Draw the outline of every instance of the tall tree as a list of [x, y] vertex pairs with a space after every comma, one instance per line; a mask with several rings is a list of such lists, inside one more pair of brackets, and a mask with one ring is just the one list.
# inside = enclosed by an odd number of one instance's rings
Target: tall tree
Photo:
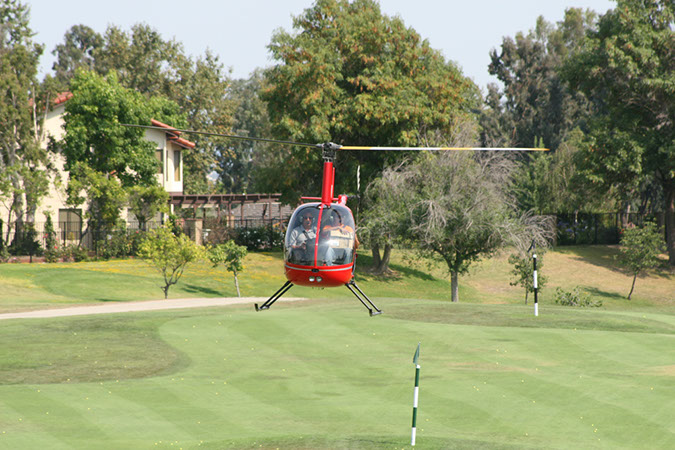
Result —
[[[179, 58], [172, 63], [176, 70], [176, 79], [168, 84], [167, 96], [178, 104], [185, 114], [189, 128], [206, 132], [231, 134], [236, 101], [231, 96], [229, 74], [217, 56], [208, 51], [204, 55], [196, 58]], [[195, 135], [190, 137], [195, 142], [196, 148], [186, 153], [184, 159], [185, 175], [184, 190], [190, 194], [209, 193], [212, 189], [208, 186], [207, 178], [211, 172], [218, 169], [219, 163], [223, 161], [223, 154], [227, 154], [226, 149], [232, 144], [231, 140], [200, 135]]]
[[[479, 93], [475, 86], [453, 63], [449, 62], [413, 29], [407, 28], [401, 18], [383, 15], [376, 0], [317, 0], [315, 4], [293, 19], [295, 34], [280, 29], [273, 37], [269, 48], [278, 64], [266, 73], [266, 86], [263, 99], [267, 101], [276, 137], [311, 143], [330, 141], [353, 145], [417, 145], [424, 133], [437, 129], [449, 132], [459, 118], [478, 105]], [[321, 155], [316, 151], [280, 149], [277, 154], [283, 154], [286, 163], [265, 168], [268, 175], [259, 177], [267, 190], [279, 190], [287, 202], [296, 202], [302, 193], [320, 191]], [[386, 160], [391, 162], [398, 156], [364, 152], [347, 155], [341, 154], [337, 161], [337, 171], [355, 175], [359, 165], [363, 186], [383, 169]], [[348, 192], [356, 192], [355, 176], [338, 178], [336, 190]]]
[[112, 25], [107, 28], [104, 38], [104, 45], [95, 51], [96, 69], [100, 74], [106, 74], [112, 71], [116, 71], [122, 85], [151, 96], [166, 94], [169, 88], [169, 84], [176, 78], [176, 63], [185, 58], [182, 45], [174, 40], [165, 41], [160, 33], [146, 24], [134, 24], [129, 33], [116, 26]]
[[597, 108], [597, 116], [592, 125], [590, 144], [586, 156], [594, 171], [592, 181], [605, 186], [631, 186], [650, 178], [662, 187], [665, 200], [664, 206], [667, 244], [670, 264], [675, 266], [675, 4], [670, 0], [618, 0], [617, 7], [600, 18], [597, 30], [589, 33], [582, 50], [566, 63], [564, 74], [573, 87], [585, 93]]
[[[582, 124], [589, 114], [588, 102], [582, 94], [569, 90], [565, 85], [558, 72], [564, 60], [579, 49], [583, 42], [585, 31], [594, 27], [596, 15], [591, 11], [572, 8], [566, 10], [564, 20], [555, 26], [538, 17], [535, 29], [526, 34], [517, 33], [515, 38], [504, 37], [500, 52], [492, 49], [489, 73], [496, 76], [504, 85], [504, 92], [499, 92], [496, 86], [492, 85], [488, 97], [488, 108], [482, 120], [485, 129], [483, 136], [485, 145], [511, 140], [511, 145], [528, 147], [542, 145], [556, 150], [572, 129]], [[503, 110], [499, 98], [502, 94], [505, 98]]]
[[91, 28], [85, 25], [80, 24], [72, 27], [65, 33], [63, 42], [57, 45], [51, 53], [57, 58], [52, 67], [53, 73], [53, 81], [51, 85], [54, 93], [68, 90], [69, 83], [75, 75], [77, 69], [82, 68], [89, 70], [95, 70], [96, 56], [98, 51], [103, 47], [104, 43], [103, 37]]
[[[224, 143], [218, 150], [216, 154], [216, 171], [219, 177], [218, 184], [218, 190], [229, 193], [237, 193], [246, 192], [256, 184], [253, 178], [256, 167], [271, 167], [275, 165], [269, 161], [274, 160], [279, 148], [267, 143], [236, 140]], [[272, 126], [267, 109], [267, 105], [261, 98], [264, 80], [262, 70], [257, 69], [248, 79], [233, 80], [228, 91], [229, 97], [236, 105], [233, 119], [234, 123], [232, 130], [235, 135], [269, 138], [272, 136]], [[276, 165], [281, 165], [280, 160]]]
[[49, 164], [46, 152], [40, 146], [40, 123], [37, 111], [38, 94], [36, 77], [38, 64], [44, 47], [32, 41], [33, 33], [29, 26], [29, 8], [16, 0], [0, 0], [0, 196], [6, 200], [11, 218], [12, 214], [19, 224], [25, 220], [33, 222], [37, 206], [46, 191], [48, 180], [46, 169]]

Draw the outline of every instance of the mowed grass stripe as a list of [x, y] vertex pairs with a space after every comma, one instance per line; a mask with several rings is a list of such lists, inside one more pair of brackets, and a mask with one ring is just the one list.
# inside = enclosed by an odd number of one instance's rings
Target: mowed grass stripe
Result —
[[[79, 401], [68, 394], [68, 389], [63, 390], [55, 385], [41, 386], [21, 386], [11, 390], [6, 387], [0, 387], [0, 396], [2, 403], [9, 406], [17, 414], [16, 421], [21, 423], [21, 433], [30, 436], [30, 448], [72, 448], [81, 445], [82, 441], [92, 436], [98, 436], [102, 440], [114, 439], [114, 435], [108, 435], [105, 429], [98, 426], [91, 420], [92, 412], [82, 408], [78, 407]], [[14, 448], [29, 448], [21, 445]]]
[[[672, 334], [619, 332], [614, 317], [601, 311], [579, 312], [580, 325], [612, 331], [572, 329], [574, 313], [546, 318], [551, 328], [523, 328], [516, 325], [520, 307], [467, 305], [460, 309], [446, 303], [448, 324], [436, 319], [439, 310], [418, 311], [411, 321], [402, 311], [412, 305], [424, 310], [435, 302], [387, 299], [388, 315], [372, 318], [355, 305], [345, 305], [342, 300], [318, 300], [280, 305], [278, 309], [257, 313], [247, 307], [220, 308], [201, 311], [172, 311], [56, 320], [49, 335], [54, 353], [81, 332], [107, 348], [123, 375], [124, 354], [130, 347], [139, 367], [164, 355], [179, 355], [179, 361], [158, 372], [149, 363], [145, 378], [121, 380], [109, 379], [88, 383], [63, 383], [65, 358], [54, 355], [56, 384], [42, 385], [52, 397], [60, 393], [74, 411], [64, 411], [75, 426], [92, 418], [80, 413], [89, 406], [83, 399], [88, 397], [97, 403], [92, 422], [110, 436], [96, 448], [146, 448], [152, 446], [194, 448], [298, 448], [391, 448], [409, 443], [414, 348], [419, 340], [423, 344], [418, 443], [426, 448], [478, 447], [495, 448], [603, 448], [631, 447], [639, 436], [641, 447], [664, 448], [673, 435], [672, 376], [661, 372], [672, 360]], [[51, 320], [14, 321], [9, 334], [0, 329], [0, 339], [18, 339], [29, 343], [37, 327], [50, 328]], [[88, 424], [77, 437], [68, 436], [72, 448], [90, 448], [98, 433]], [[40, 398], [23, 391], [24, 385], [0, 386], [0, 405], [9, 391], [20, 401], [39, 403]], [[8, 429], [17, 448], [33, 448], [37, 442], [32, 434]], [[77, 369], [95, 371], [99, 365], [87, 358], [102, 355], [93, 351]], [[632, 322], [644, 325], [642, 317], [624, 316], [625, 329], [633, 330]], [[651, 319], [649, 323], [662, 327], [663, 321]], [[502, 326], [505, 315], [513, 326]], [[472, 326], [465, 315], [480, 322]]]

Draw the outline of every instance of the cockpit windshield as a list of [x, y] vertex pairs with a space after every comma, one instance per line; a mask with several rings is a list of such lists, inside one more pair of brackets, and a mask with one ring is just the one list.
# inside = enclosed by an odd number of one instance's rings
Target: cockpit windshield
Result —
[[356, 237], [354, 221], [350, 209], [344, 206], [333, 204], [329, 206], [318, 204], [307, 204], [298, 208], [292, 216], [287, 230], [285, 242], [285, 260], [290, 263], [311, 266], [331, 266], [348, 264], [353, 262]]

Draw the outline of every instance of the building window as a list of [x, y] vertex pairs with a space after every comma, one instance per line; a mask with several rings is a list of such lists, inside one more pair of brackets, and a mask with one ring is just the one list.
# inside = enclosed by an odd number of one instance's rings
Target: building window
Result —
[[159, 164], [157, 172], [158, 174], [162, 174], [164, 170], [164, 154], [163, 149], [157, 149], [155, 153], [156, 158], [159, 162]]
[[80, 242], [81, 237], [82, 223], [82, 213], [81, 209], [59, 209], [58, 220], [58, 224], [61, 235], [61, 242], [74, 241]]
[[175, 151], [174, 152], [174, 180], [177, 181], [181, 181], [180, 171], [181, 165], [181, 151], [177, 150]]

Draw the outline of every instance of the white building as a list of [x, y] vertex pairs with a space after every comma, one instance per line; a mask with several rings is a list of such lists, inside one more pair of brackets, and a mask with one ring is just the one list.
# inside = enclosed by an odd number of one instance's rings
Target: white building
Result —
[[[50, 213], [52, 217], [59, 241], [63, 243], [75, 243], [79, 240], [84, 224], [82, 224], [82, 210], [73, 210], [66, 205], [67, 196], [65, 191], [68, 181], [68, 173], [64, 170], [65, 158], [59, 154], [50, 154], [54, 165], [60, 174], [61, 183], [51, 183], [48, 193], [41, 200], [36, 212], [35, 218], [38, 231], [42, 231], [40, 224], [45, 221], [45, 213]], [[156, 144], [156, 157], [161, 163], [156, 176], [159, 183], [170, 195], [181, 195], [183, 191], [183, 165], [182, 151], [194, 148], [194, 143], [180, 137], [181, 133], [158, 121], [152, 120], [151, 125], [162, 128], [167, 130], [147, 129], [145, 134], [147, 139]], [[72, 93], [66, 92], [56, 97], [51, 108], [46, 114], [43, 126], [44, 130], [42, 144], [46, 149], [50, 136], [58, 141], [63, 138], [64, 131], [63, 126], [64, 122], [65, 104], [72, 97]], [[0, 205], [0, 218], [4, 222], [3, 238], [7, 235], [8, 209], [6, 205]], [[135, 222], [135, 217], [129, 217], [125, 208], [121, 217], [129, 222]], [[11, 242], [11, 235], [7, 242]]]

